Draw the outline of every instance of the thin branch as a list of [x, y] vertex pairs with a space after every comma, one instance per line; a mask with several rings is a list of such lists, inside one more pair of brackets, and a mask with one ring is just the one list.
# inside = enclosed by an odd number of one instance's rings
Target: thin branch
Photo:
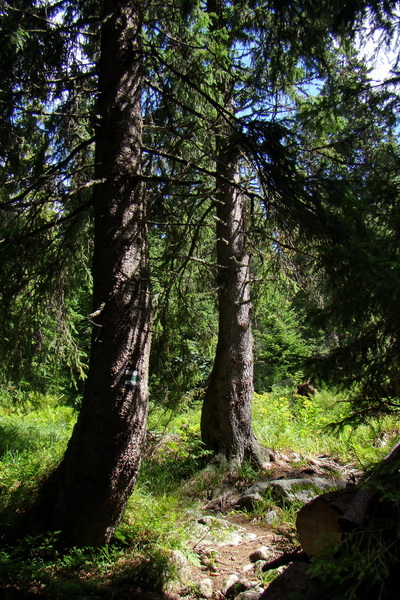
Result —
[[67, 157], [56, 164], [52, 166], [43, 174], [38, 176], [37, 181], [29, 186], [19, 194], [9, 199], [6, 203], [2, 203], [0, 207], [14, 203], [20, 202], [22, 200], [30, 193], [35, 190], [37, 190], [55, 173], [70, 162], [74, 156], [84, 149], [91, 145], [94, 141], [94, 136], [88, 140], [83, 141], [71, 151]]
[[78, 214], [88, 209], [92, 206], [92, 200], [84, 203], [67, 215], [60, 217], [54, 219], [45, 224], [30, 231], [22, 234], [13, 238], [4, 238], [0, 240], [0, 244], [6, 245], [7, 244], [12, 244], [21, 242], [47, 230], [57, 227], [73, 218]]

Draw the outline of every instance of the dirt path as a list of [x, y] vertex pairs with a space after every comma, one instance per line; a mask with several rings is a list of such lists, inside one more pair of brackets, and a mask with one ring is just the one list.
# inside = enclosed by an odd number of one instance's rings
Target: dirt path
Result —
[[[171, 600], [193, 600], [201, 598], [207, 598], [215, 600], [222, 600], [226, 597], [221, 592], [226, 586], [228, 578], [232, 579], [236, 575], [238, 579], [247, 580], [252, 586], [265, 587], [261, 568], [264, 563], [280, 556], [285, 552], [293, 550], [298, 544], [294, 526], [279, 523], [273, 527], [266, 522], [265, 515], [256, 516], [233, 511], [228, 508], [225, 512], [205, 511], [205, 516], [197, 520], [206, 526], [213, 521], [226, 521], [240, 528], [237, 539], [224, 541], [210, 540], [199, 531], [192, 538], [191, 550], [197, 553], [201, 565], [190, 565], [190, 577], [175, 587]], [[344, 480], [356, 471], [349, 465], [340, 465], [333, 459], [325, 456], [302, 461], [297, 469], [293, 464], [293, 453], [274, 463], [274, 471], [269, 477], [280, 479], [304, 477], [311, 475], [328, 475], [333, 472]], [[256, 558], [252, 555], [262, 548], [266, 555], [257, 563]], [[281, 572], [282, 568], [270, 573], [269, 582]]]
[[[250, 521], [248, 517], [238, 514], [233, 514], [223, 516], [228, 521], [243, 528], [254, 537], [248, 541], [244, 540], [236, 545], [228, 544], [216, 548], [212, 545], [203, 547], [199, 553], [205, 563], [194, 571], [195, 580], [199, 582], [206, 577], [212, 578], [214, 590], [218, 591], [222, 589], [229, 575], [236, 574], [240, 578], [245, 578], [261, 584], [261, 577], [254, 568], [255, 563], [251, 561], [250, 556], [262, 547], [269, 549], [271, 559], [280, 554], [292, 546], [288, 538], [278, 534], [272, 530], [270, 526]], [[207, 559], [210, 555], [214, 558], [209, 563]]]

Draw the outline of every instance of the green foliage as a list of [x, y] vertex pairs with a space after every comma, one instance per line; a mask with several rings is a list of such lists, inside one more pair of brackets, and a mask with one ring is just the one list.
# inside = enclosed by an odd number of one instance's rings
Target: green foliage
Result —
[[[152, 456], [145, 461], [137, 487], [128, 504], [124, 519], [112, 544], [104, 548], [73, 548], [65, 550], [59, 545], [57, 533], [23, 538], [10, 543], [7, 537], [1, 539], [0, 565], [1, 569], [0, 585], [17, 586], [29, 593], [39, 589], [44, 598], [65, 600], [95, 594], [105, 598], [124, 598], [127, 589], [148, 592], [161, 589], [166, 580], [172, 578], [174, 573], [170, 560], [170, 551], [174, 548], [185, 549], [186, 538], [180, 509], [182, 480], [190, 476], [196, 468], [196, 461], [202, 454], [201, 443], [196, 432], [182, 427], [183, 438], [178, 435], [163, 448], [158, 456]], [[57, 398], [35, 396], [23, 406], [3, 409], [0, 418], [0, 439], [4, 452], [0, 459], [1, 494], [0, 517], [3, 533], [11, 527], [16, 516], [30, 505], [41, 482], [61, 458], [75, 419], [72, 408], [57, 405]]]
[[[309, 333], [304, 332], [304, 317], [295, 302], [296, 292], [294, 283], [280, 275], [276, 273], [270, 282], [267, 274], [264, 282], [258, 286], [255, 302], [254, 328], [255, 346], [254, 386], [256, 391], [260, 393], [270, 390], [273, 385], [289, 379], [295, 384], [301, 381], [302, 375], [301, 369], [305, 358], [310, 355], [316, 343]], [[279, 268], [276, 264], [275, 271]]]
[[[233, 476], [226, 472], [226, 465], [204, 467], [209, 457], [202, 446], [199, 433], [200, 406], [194, 403], [178, 414], [155, 406], [151, 412], [149, 442], [136, 487], [129, 501], [124, 518], [111, 545], [101, 549], [72, 548], [65, 551], [59, 546], [57, 534], [21, 538], [16, 542], [3, 538], [0, 545], [1, 585], [23, 589], [26, 593], [40, 590], [43, 598], [64, 600], [94, 595], [106, 598], [124, 598], [128, 589], [132, 592], [159, 590], [166, 581], [175, 576], [169, 557], [172, 549], [179, 549], [193, 559], [188, 550], [186, 525], [199, 505], [203, 505], [209, 491], [217, 488], [223, 479]], [[3, 531], [9, 528], [15, 516], [30, 503], [43, 477], [60, 459], [74, 421], [73, 409], [58, 404], [57, 397], [33, 395], [17, 408], [12, 402], [2, 408], [0, 416], [0, 441], [5, 452], [1, 458], [1, 520]], [[330, 420], [344, 414], [346, 404], [335, 404], [335, 396], [323, 391], [311, 399], [296, 396], [291, 390], [274, 388], [271, 393], [255, 396], [253, 425], [260, 438], [269, 445], [273, 442], [275, 447], [295, 449], [302, 453], [334, 451], [345, 461], [354, 460], [356, 451], [363, 461], [375, 458], [385, 450], [371, 447], [372, 441], [378, 439], [381, 431], [392, 431], [395, 423], [389, 418], [373, 424], [375, 429], [364, 427], [338, 436], [324, 428]], [[263, 515], [266, 510], [274, 509], [278, 516], [275, 528], [294, 541], [293, 526], [297, 505], [286, 503], [269, 492], [250, 518]], [[235, 475], [236, 480], [247, 486], [259, 478], [260, 474], [249, 463], [244, 463]]]
[[385, 430], [396, 430], [396, 420], [393, 416], [373, 420], [367, 425], [363, 425], [356, 428], [349, 425], [337, 432], [332, 429], [332, 423], [343, 420], [350, 412], [351, 407], [340, 394], [334, 395], [327, 392], [321, 392], [310, 398], [299, 396], [292, 390], [275, 386], [272, 392], [260, 395], [255, 395], [253, 407], [253, 420], [254, 430], [257, 436], [267, 447], [292, 449], [302, 453], [325, 453], [334, 455], [343, 459], [350, 457], [364, 466], [368, 463], [381, 459], [384, 450], [378, 444], [379, 432]]
[[210, 372], [216, 343], [216, 324], [215, 293], [209, 289], [213, 287], [212, 273], [203, 258], [212, 254], [209, 208], [203, 207], [204, 199], [197, 200], [195, 193], [186, 199], [180, 199], [178, 210], [174, 196], [176, 192], [173, 187], [168, 190], [169, 196], [162, 199], [162, 205], [153, 207], [154, 218], [164, 223], [151, 231], [150, 239], [153, 291], [154, 327], [150, 364], [151, 370], [150, 385], [153, 402], [171, 408], [182, 403], [183, 398], [188, 401], [200, 393]]
[[176, 414], [172, 411], [162, 411], [157, 407], [151, 412], [149, 420], [150, 429], [148, 435], [149, 439], [148, 456], [144, 459], [138, 481], [138, 485], [146, 485], [146, 481], [156, 482], [158, 491], [163, 494], [173, 492], [180, 488], [182, 480], [191, 477], [209, 460], [211, 453], [205, 449], [200, 436], [199, 415], [200, 407], [195, 405], [195, 408], [187, 408], [180, 413]]
[[[353, 394], [355, 416], [360, 421], [373, 414], [379, 415], [398, 411], [400, 391], [398, 380], [398, 298], [399, 234], [398, 221], [399, 207], [398, 184], [398, 96], [385, 86], [375, 89], [368, 87], [368, 74], [364, 66], [354, 59], [350, 61], [351, 68], [339, 68], [317, 98], [310, 98], [302, 104], [298, 114], [299, 129], [304, 149], [308, 147], [310, 154], [303, 165], [313, 176], [321, 192], [319, 210], [322, 219], [320, 231], [303, 238], [302, 248], [314, 258], [308, 262], [311, 284], [303, 287], [309, 300], [303, 303], [312, 329], [321, 331], [328, 343], [321, 346], [309, 363], [310, 372], [319, 376], [320, 380], [339, 385]], [[322, 148], [319, 156], [313, 153], [312, 147]], [[358, 102], [361, 94], [364, 102]]]
[[342, 544], [331, 547], [313, 559], [310, 569], [310, 575], [318, 578], [323, 584], [327, 594], [327, 598], [334, 600], [357, 600], [361, 598], [369, 598], [379, 600], [390, 600], [396, 596], [394, 592], [398, 587], [398, 558], [399, 546], [398, 523], [398, 509], [396, 513], [395, 520], [391, 521], [386, 511], [389, 506], [385, 505], [385, 514], [381, 514], [375, 521], [371, 520], [370, 527], [357, 530], [346, 537]]
[[135, 548], [113, 544], [103, 548], [72, 548], [66, 551], [59, 549], [57, 533], [33, 537], [26, 537], [9, 548], [0, 552], [0, 570], [2, 574], [0, 581], [7, 581], [8, 588], [21, 587], [29, 593], [40, 593], [40, 597], [50, 600], [66, 600], [70, 598], [79, 598], [95, 596], [107, 599], [125, 598], [128, 589], [137, 593], [156, 591], [160, 591], [165, 583], [173, 574], [168, 553], [159, 548], [151, 548], [145, 553], [137, 553]]
[[0, 518], [4, 526], [8, 527], [14, 520], [16, 516], [30, 505], [41, 481], [59, 462], [63, 454], [75, 420], [75, 416], [71, 408], [63, 406], [57, 406], [57, 399], [53, 397], [42, 397], [40, 403], [37, 395], [33, 395], [31, 404], [26, 403], [24, 408], [13, 406], [11, 411], [0, 408], [0, 484], [1, 488], [0, 503]]
[[[1, 23], [4, 42], [1, 49], [0, 73], [2, 81], [0, 97], [4, 118], [0, 136], [0, 259], [2, 266], [0, 277], [0, 300], [2, 307], [0, 318], [0, 377], [2, 382], [10, 382], [16, 387], [27, 384], [41, 392], [63, 388], [71, 393], [84, 375], [87, 349], [87, 334], [82, 326], [82, 315], [88, 314], [89, 272], [91, 224], [88, 212], [92, 174], [90, 140], [94, 130], [87, 113], [93, 105], [94, 87], [89, 68], [85, 67], [85, 77], [76, 75], [93, 50], [93, 42], [83, 41], [93, 26], [85, 23], [75, 6], [68, 2], [64, 3], [62, 24], [59, 18], [60, 8], [50, 2], [30, 3], [22, 1], [2, 7]], [[94, 17], [94, 4], [89, 1], [85, 8]]]
[[[308, 356], [323, 331], [328, 342], [321, 349], [332, 349], [320, 364], [323, 380], [339, 372], [342, 382], [365, 402], [362, 409], [375, 405], [381, 413], [398, 406], [399, 337], [398, 304], [399, 259], [397, 97], [389, 93], [370, 91], [365, 70], [336, 50], [331, 32], [371, 9], [376, 23], [387, 24], [393, 1], [382, 3], [353, 2], [344, 9], [336, 3], [271, 2], [266, 6], [256, 3], [221, 3], [221, 15], [209, 14], [199, 1], [147, 6], [143, 44], [147, 88], [142, 92], [145, 122], [144, 177], [148, 180], [149, 218], [152, 222], [152, 275], [156, 303], [151, 388], [156, 404], [186, 408], [168, 427], [175, 433], [163, 443], [162, 452], [145, 458], [139, 484], [118, 535], [121, 543], [146, 547], [162, 578], [166, 570], [165, 553], [158, 554], [157, 546], [174, 544], [170, 534], [178, 523], [165, 517], [177, 511], [175, 492], [208, 459], [198, 435], [196, 401], [209, 374], [216, 333], [213, 234], [216, 123], [223, 121], [231, 130], [235, 153], [243, 157], [244, 192], [257, 204], [273, 240], [270, 253], [292, 259], [292, 241], [306, 251], [296, 263], [312, 282], [302, 297], [281, 286], [267, 286], [256, 308], [257, 369], [254, 426], [257, 435], [269, 446], [296, 449], [302, 452], [329, 452], [365, 462], [383, 452], [373, 447], [379, 429], [395, 427], [392, 418], [377, 420], [355, 432], [347, 426], [333, 437], [327, 429], [328, 422], [347, 419], [349, 410], [322, 393], [309, 400], [275, 385], [289, 377], [295, 384], [301, 373], [299, 359]], [[91, 147], [95, 124], [96, 70], [100, 20], [98, 2], [62, 2], [62, 24], [58, 4], [18, 2], [2, 6], [1, 103], [5, 117], [0, 136], [0, 260], [1, 264], [0, 373], [5, 411], [0, 418], [0, 442], [3, 514], [6, 522], [15, 506], [23, 507], [45, 473], [58, 461], [73, 423], [72, 412], [55, 406], [45, 410], [39, 391], [68, 394], [84, 378], [90, 323], [87, 318], [91, 285], [88, 269], [93, 234], [89, 212], [94, 159]], [[5, 557], [7, 569], [32, 557], [31, 571], [21, 571], [22, 580], [42, 579], [54, 598], [58, 597], [53, 583], [61, 572], [70, 597], [81, 593], [84, 585], [67, 573], [105, 570], [121, 556], [111, 549], [91, 560], [85, 550], [59, 556], [55, 539], [26, 539], [26, 548]], [[160, 584], [149, 562], [137, 568], [136, 585]], [[309, 94], [316, 77], [327, 85], [318, 99]], [[230, 84], [236, 116], [226, 111], [226, 81]], [[305, 334], [303, 316], [306, 306], [315, 322]], [[243, 464], [240, 478], [248, 481], [256, 474]], [[198, 480], [197, 494], [203, 492], [210, 479]]]

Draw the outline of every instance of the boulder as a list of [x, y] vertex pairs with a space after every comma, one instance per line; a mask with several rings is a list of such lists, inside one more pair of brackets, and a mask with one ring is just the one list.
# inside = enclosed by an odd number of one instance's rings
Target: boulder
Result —
[[268, 489], [272, 489], [276, 495], [289, 501], [297, 500], [304, 503], [308, 502], [319, 495], [323, 492], [334, 489], [344, 488], [347, 482], [337, 479], [314, 476], [310, 477], [291, 479], [282, 479], [258, 482], [246, 490], [238, 502], [241, 505], [248, 503], [251, 504], [257, 501], [257, 496], [262, 496]]

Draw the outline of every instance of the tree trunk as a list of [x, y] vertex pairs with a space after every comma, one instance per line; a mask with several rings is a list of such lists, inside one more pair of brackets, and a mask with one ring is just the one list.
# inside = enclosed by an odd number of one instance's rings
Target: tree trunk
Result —
[[[262, 465], [264, 461], [263, 453], [252, 432], [251, 423], [251, 412], [253, 393], [253, 341], [251, 321], [250, 276], [249, 256], [245, 228], [245, 208], [243, 195], [239, 189], [239, 154], [235, 138], [235, 119], [230, 123], [226, 116], [236, 111], [232, 93], [233, 81], [222, 72], [218, 90], [222, 99], [224, 115], [220, 117], [216, 127], [216, 202], [219, 326], [217, 347], [213, 368], [202, 408], [201, 425], [202, 440], [207, 448], [237, 464], [241, 464], [244, 458], [250, 458]], [[211, 34], [225, 27], [221, 0], [207, 0], [207, 10], [211, 17]]]
[[251, 427], [251, 412], [253, 393], [253, 342], [251, 321], [250, 276], [249, 257], [245, 232], [245, 210], [243, 196], [235, 184], [239, 182], [237, 154], [226, 140], [220, 140], [217, 163], [218, 177], [216, 183], [218, 290], [219, 327], [217, 348], [213, 368], [203, 404], [201, 420], [202, 440], [207, 448], [240, 465], [245, 457], [254, 459], [259, 463], [263, 463], [261, 448], [254, 437]]
[[142, 3], [137, 0], [105, 0], [99, 68], [98, 128], [96, 134], [96, 178], [101, 181], [94, 190], [95, 243], [93, 269], [93, 331], [88, 378], [81, 411], [62, 463], [43, 489], [43, 500], [47, 508], [47, 517], [51, 527], [62, 530], [66, 541], [76, 545], [101, 545], [109, 541], [122, 516], [127, 500], [133, 489], [139, 468], [146, 427], [148, 396], [148, 364], [151, 310], [150, 305], [147, 237], [144, 192], [140, 179], [142, 126], [141, 105], [141, 17]]

